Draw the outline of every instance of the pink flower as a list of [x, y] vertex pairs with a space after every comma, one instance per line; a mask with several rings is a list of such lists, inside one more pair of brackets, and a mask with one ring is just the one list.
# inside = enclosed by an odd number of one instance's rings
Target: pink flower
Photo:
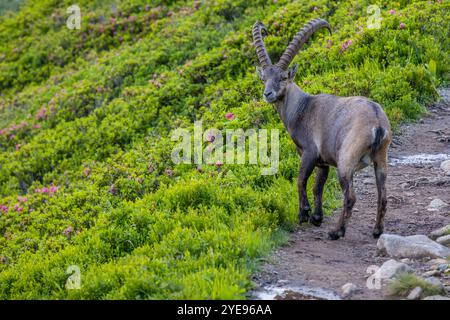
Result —
[[406, 25], [404, 25], [406, 24], [402, 22], [403, 23], [400, 23], [399, 27], [401, 28], [399, 29], [404, 29]]
[[225, 117], [226, 119], [230, 120], [230, 121], [235, 119], [235, 115], [232, 113], [230, 112], [226, 114]]
[[14, 210], [17, 212], [22, 212], [23, 210], [23, 206], [22, 208], [19, 204], [15, 204], [14, 206]]
[[13, 134], [8, 138], [11, 140], [13, 140], [16, 136]]
[[0, 205], [0, 211], [4, 213], [7, 213], [9, 210], [9, 208], [5, 205]]
[[36, 124], [32, 126], [34, 127], [32, 128], [36, 129], [40, 129], [42, 127], [38, 124]]
[[87, 176], [90, 174], [91, 170], [88, 168], [86, 168], [83, 173], [86, 177]]
[[216, 166], [220, 168], [223, 164], [219, 159], [216, 163]]
[[18, 200], [20, 203], [24, 203], [28, 201], [28, 198], [26, 197], [18, 196]]
[[47, 114], [46, 116], [47, 111], [45, 107], [44, 107], [40, 109], [37, 113], [35, 117], [36, 120], [40, 120], [45, 119], [47, 118]]
[[350, 45], [352, 45], [353, 41], [352, 43], [352, 40], [347, 40], [345, 41], [341, 44], [342, 50], [343, 51], [347, 50]]
[[45, 187], [41, 189], [41, 192], [44, 193], [48, 193], [49, 191], [50, 190], [46, 187]]
[[166, 175], [170, 176], [170, 178], [173, 174], [173, 171], [169, 168], [168, 167], [165, 171]]
[[8, 133], [7, 132], [5, 129], [1, 129], [3, 130], [0, 130], [0, 135], [4, 135]]
[[212, 133], [208, 133], [207, 137], [206, 138], [208, 142], [213, 142], [215, 141], [215, 137]]
[[53, 194], [57, 192], [58, 191], [58, 187], [56, 186], [51, 186], [49, 190], [51, 194], [52, 193]]
[[396, 12], [396, 10], [392, 9], [390, 11], [389, 9], [389, 14], [392, 15], [394, 15]]
[[63, 231], [64, 235], [69, 237], [71, 236], [73, 232], [73, 228], [70, 226], [68, 227]]
[[21, 144], [16, 144], [15, 149], [17, 151], [19, 151], [21, 147]]

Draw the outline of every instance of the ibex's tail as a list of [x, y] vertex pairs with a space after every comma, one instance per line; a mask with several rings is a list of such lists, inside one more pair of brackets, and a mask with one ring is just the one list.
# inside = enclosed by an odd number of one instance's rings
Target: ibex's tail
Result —
[[380, 126], [375, 128], [375, 126], [372, 130], [372, 136], [371, 153], [373, 154], [380, 148], [381, 144], [381, 143], [387, 136], [387, 130], [384, 128]]

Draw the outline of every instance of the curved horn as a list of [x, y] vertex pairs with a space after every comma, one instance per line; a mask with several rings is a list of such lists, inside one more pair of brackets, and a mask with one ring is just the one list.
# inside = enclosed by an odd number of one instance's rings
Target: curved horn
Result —
[[267, 52], [267, 50], [263, 41], [262, 31], [263, 32], [267, 35], [267, 30], [263, 23], [262, 23], [258, 21], [254, 24], [252, 32], [253, 37], [254, 41], [254, 45], [256, 49], [257, 55], [260, 62], [262, 68], [264, 69], [272, 64], [271, 60]]
[[327, 28], [331, 35], [331, 28], [328, 22], [322, 19], [318, 18], [311, 21], [304, 25], [302, 29], [295, 35], [293, 39], [289, 44], [279, 61], [276, 65], [282, 69], [286, 70], [293, 59], [305, 42], [317, 31], [322, 28]]

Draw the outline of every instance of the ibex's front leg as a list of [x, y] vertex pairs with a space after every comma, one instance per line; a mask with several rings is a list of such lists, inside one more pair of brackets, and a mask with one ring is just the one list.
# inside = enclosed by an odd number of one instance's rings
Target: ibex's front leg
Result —
[[328, 165], [323, 167], [317, 167], [317, 171], [313, 190], [314, 196], [314, 212], [310, 220], [311, 223], [316, 226], [320, 226], [323, 220], [322, 202], [323, 190], [328, 176], [329, 170]]
[[307, 222], [309, 221], [309, 215], [310, 207], [309, 202], [307, 196], [307, 181], [314, 169], [317, 159], [318, 158], [308, 153], [303, 153], [301, 159], [300, 170], [297, 182], [299, 197], [299, 217], [300, 223]]

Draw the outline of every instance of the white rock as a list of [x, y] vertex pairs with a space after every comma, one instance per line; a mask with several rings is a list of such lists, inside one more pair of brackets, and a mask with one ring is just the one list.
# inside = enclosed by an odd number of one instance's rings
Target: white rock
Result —
[[440, 274], [440, 271], [438, 270], [431, 270], [429, 271], [428, 271], [422, 274], [423, 277], [430, 277], [435, 276]]
[[359, 291], [359, 289], [355, 284], [351, 283], [346, 283], [341, 287], [343, 294], [344, 297], [347, 297]]
[[450, 300], [450, 298], [439, 295], [435, 295], [433, 296], [429, 296], [423, 299], [424, 300]]
[[444, 172], [446, 175], [450, 175], [450, 160], [446, 160], [441, 163], [440, 167]]
[[415, 287], [409, 294], [407, 297], [408, 300], [416, 300], [420, 299], [421, 296], [423, 292], [423, 289], [420, 287]]
[[416, 235], [404, 237], [402, 236], [390, 234], [382, 234], [377, 243], [377, 247], [380, 253], [393, 257], [400, 258], [423, 258], [427, 257], [434, 258], [445, 258], [450, 256], [450, 249], [434, 241], [423, 235]]
[[448, 246], [449, 244], [450, 246], [450, 235], [446, 235], [444, 236], [440, 236], [440, 237], [436, 239], [436, 242], [440, 243], [440, 244]]
[[410, 267], [403, 263], [397, 261], [393, 259], [391, 259], [387, 261], [374, 273], [374, 278], [376, 279], [387, 280], [394, 278], [398, 273], [405, 272], [411, 272], [412, 270]]
[[438, 258], [436, 259], [432, 259], [427, 262], [427, 264], [431, 265], [438, 266], [442, 264], [446, 264], [447, 262], [447, 260]]
[[438, 198], [436, 198], [431, 201], [427, 208], [428, 211], [438, 211], [447, 206], [447, 205], [445, 202]]
[[450, 231], [450, 224], [439, 229], [435, 230], [430, 233], [430, 238], [433, 239], [437, 239], [437, 238], [445, 235], [449, 233]]

